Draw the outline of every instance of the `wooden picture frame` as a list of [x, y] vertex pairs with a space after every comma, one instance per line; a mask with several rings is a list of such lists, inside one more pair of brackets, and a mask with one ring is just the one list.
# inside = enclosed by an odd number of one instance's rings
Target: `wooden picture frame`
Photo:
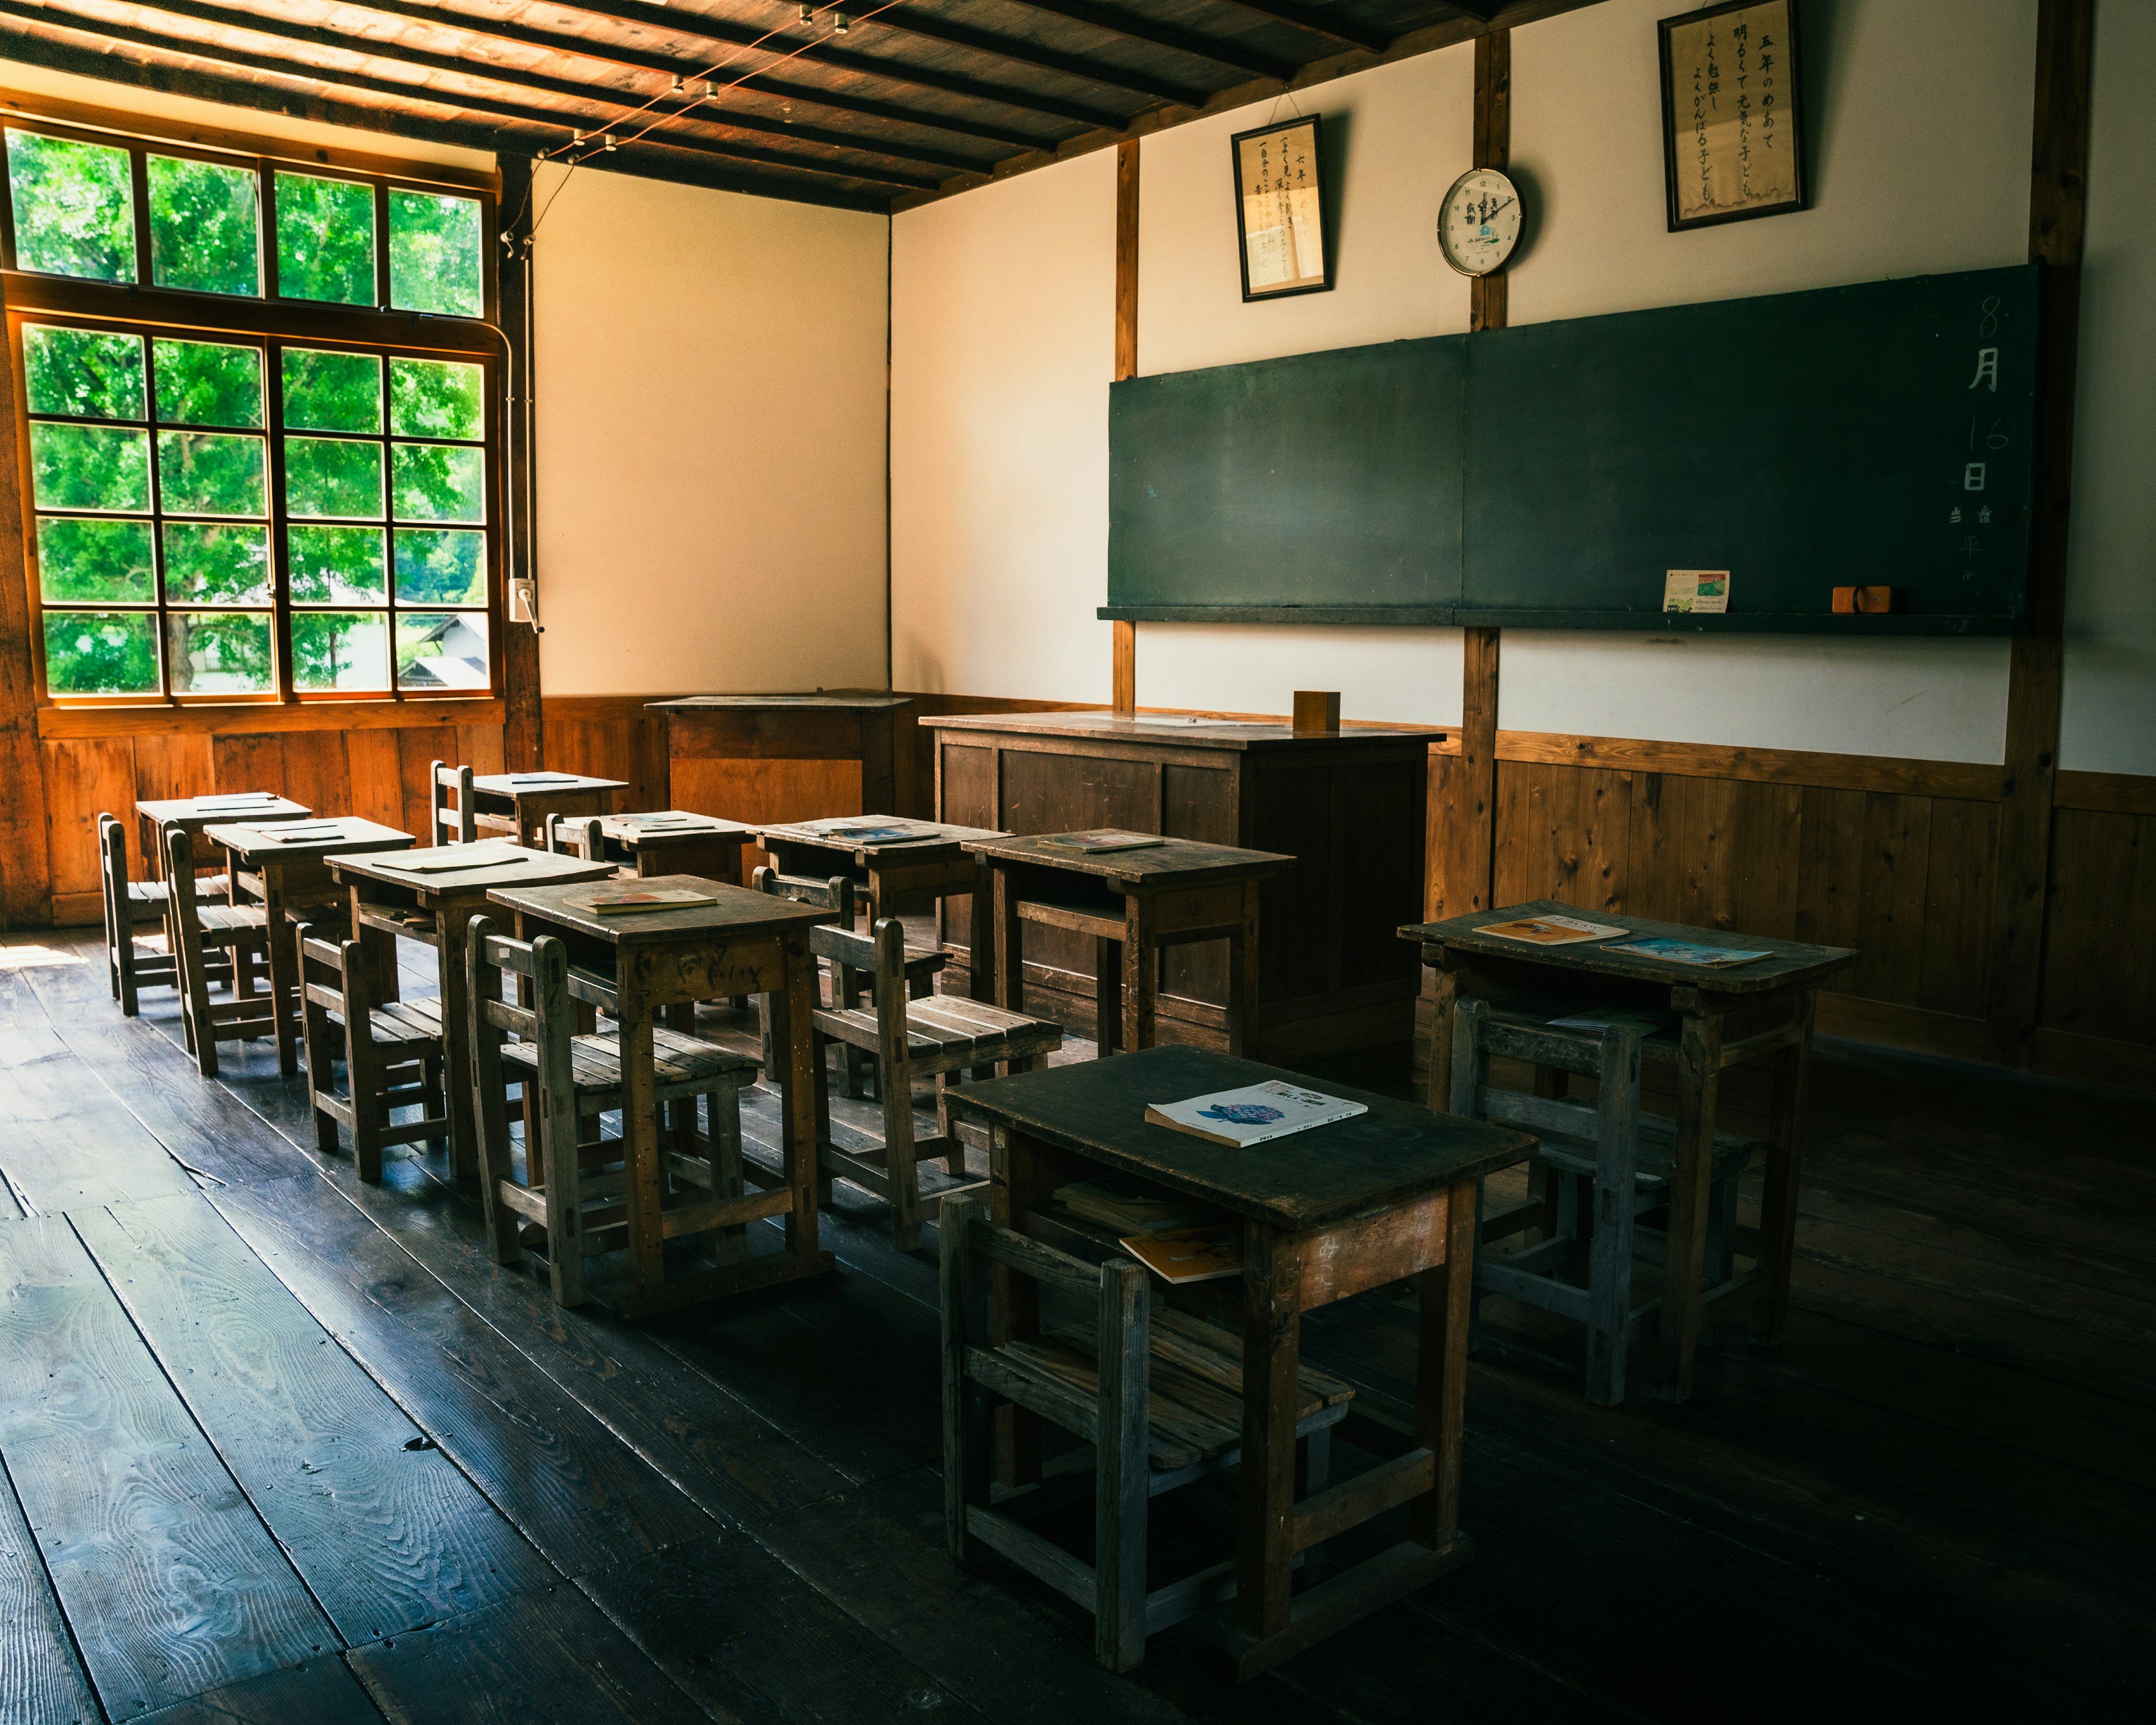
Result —
[[1671, 233], [1807, 208], [1796, 0], [1727, 0], [1658, 22], [1668, 227]]
[[1329, 290], [1333, 285], [1322, 181], [1319, 117], [1313, 114], [1235, 135], [1230, 141], [1243, 300], [1246, 303]]

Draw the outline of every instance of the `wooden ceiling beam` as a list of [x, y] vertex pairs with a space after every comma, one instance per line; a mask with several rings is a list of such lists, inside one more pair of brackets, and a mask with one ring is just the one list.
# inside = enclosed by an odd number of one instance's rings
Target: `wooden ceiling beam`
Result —
[[[705, 77], [713, 65], [711, 60], [667, 55], [475, 13], [454, 13], [406, 0], [346, 0], [348, 7], [403, 18], [478, 38], [514, 43], [688, 79]], [[817, 44], [793, 56], [796, 59], [1090, 126], [1127, 124], [1127, 114]], [[160, 11], [223, 25], [388, 57], [410, 57], [426, 52], [381, 39], [357, 35], [329, 24], [311, 24], [198, 0], [136, 0], [145, 10]], [[685, 13], [672, 26], [676, 33], [701, 37], [737, 49], [760, 42], [760, 33]], [[795, 45], [782, 39], [763, 51], [777, 58]], [[482, 75], [500, 75], [491, 66]]]
[[[140, 8], [194, 18], [224, 27], [294, 39], [354, 54], [405, 64], [630, 110], [649, 100], [640, 92], [555, 78], [542, 74], [406, 47], [396, 43], [340, 34], [188, 0], [167, 0], [155, 6], [146, 3]], [[1026, 149], [1054, 148], [1053, 141], [1027, 132], [967, 121], [927, 110], [859, 98], [757, 75], [738, 80], [740, 86], [790, 101], [801, 101]], [[103, 27], [97, 18], [45, 4], [38, 15], [56, 23], [95, 31]], [[288, 61], [299, 76], [321, 77], [326, 69], [301, 61]], [[865, 141], [844, 146], [887, 154], [880, 142]], [[197, 39], [175, 35], [170, 39], [183, 45]], [[713, 110], [711, 124], [732, 124]]]
[[[297, 64], [226, 46], [95, 19], [17, 0], [0, 0], [0, 18], [74, 31], [90, 37], [201, 59], [259, 73], [332, 85], [545, 128], [572, 137], [600, 124], [578, 116], [357, 74], [305, 68]], [[884, 167], [864, 167], [675, 133], [662, 140], [631, 146], [638, 152], [669, 151], [734, 161], [907, 189], [930, 189], [940, 182]], [[477, 147], [498, 150], [503, 142], [497, 133]]]
[[1090, 25], [1096, 28], [1282, 82], [1290, 80], [1300, 69], [1293, 63], [1216, 38], [1201, 36], [1122, 10], [1090, 3], [1090, 0], [1012, 0], [1012, 3]]
[[1335, 11], [1292, 3], [1292, 0], [1222, 0], [1224, 3], [1265, 16], [1336, 42], [1379, 54], [1389, 45], [1390, 39], [1381, 32], [1341, 18]]
[[[959, 47], [1082, 80], [1154, 96], [1185, 105], [1201, 105], [1209, 93], [1147, 71], [1056, 51], [1034, 44], [916, 13], [905, 4], [875, 13], [876, 0], [863, 0], [862, 15], [855, 17], [855, 29], [888, 31]], [[711, 19], [634, 0], [562, 0], [562, 9], [585, 13], [616, 22], [634, 23], [676, 34], [707, 35], [710, 40], [732, 41], [732, 37], [705, 30]], [[784, 11], [795, 9], [783, 0], [772, 0]]]

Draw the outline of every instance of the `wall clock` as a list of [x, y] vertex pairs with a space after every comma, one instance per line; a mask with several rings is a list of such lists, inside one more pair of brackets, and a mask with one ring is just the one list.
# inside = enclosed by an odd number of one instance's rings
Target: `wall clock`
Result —
[[1486, 276], [1503, 266], [1517, 244], [1522, 228], [1522, 208], [1517, 189], [1506, 174], [1496, 168], [1475, 168], [1461, 175], [1450, 187], [1441, 203], [1437, 229], [1440, 249], [1446, 262], [1459, 273], [1472, 277]]

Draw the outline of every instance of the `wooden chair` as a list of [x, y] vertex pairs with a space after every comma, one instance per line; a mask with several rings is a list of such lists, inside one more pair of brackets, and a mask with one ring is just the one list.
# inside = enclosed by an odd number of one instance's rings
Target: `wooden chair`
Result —
[[[432, 807], [429, 842], [434, 845], [475, 842], [479, 824], [475, 811], [472, 769], [468, 766], [452, 767], [437, 759], [430, 763], [429, 778]], [[450, 792], [456, 793], [454, 805], [449, 799]]]
[[[524, 943], [496, 933], [492, 919], [481, 916], [470, 926], [467, 955], [483, 1194], [495, 1261], [516, 1263], [528, 1240], [522, 1224], [534, 1224], [531, 1244], [545, 1243], [554, 1297], [567, 1307], [586, 1299], [584, 1258], [627, 1243], [626, 1169], [619, 1138], [579, 1142], [583, 1124], [623, 1106], [619, 1046], [615, 1036], [576, 1034], [567, 948], [553, 936]], [[754, 1059], [664, 1026], [653, 1027], [655, 1100], [672, 1111], [672, 1147], [656, 1172], [666, 1240], [717, 1230], [722, 1262], [747, 1255], [738, 1091], [757, 1076]], [[524, 1085], [527, 1095], [525, 1180], [515, 1179], [504, 1091], [511, 1082]], [[503, 999], [505, 971], [530, 983], [529, 1006]], [[709, 1131], [697, 1131], [696, 1098], [705, 1097]]]
[[137, 952], [136, 929], [150, 924], [162, 928], [167, 919], [169, 894], [164, 881], [132, 882], [129, 878], [126, 824], [109, 812], [97, 816], [110, 989], [126, 1016], [139, 1014], [139, 990], [146, 986], [178, 987], [177, 961], [168, 942], [166, 952]]
[[[990, 1222], [978, 1201], [957, 1199], [946, 1208], [940, 1238], [946, 1531], [951, 1556], [966, 1564], [985, 1546], [1045, 1582], [1094, 1614], [1096, 1658], [1113, 1671], [1127, 1671], [1142, 1661], [1147, 1636], [1234, 1596], [1235, 1556], [1175, 1582], [1149, 1589], [1147, 1527], [1151, 1499], [1238, 1463], [1243, 1414], [1242, 1337], [1153, 1301], [1146, 1270], [1126, 1258], [1094, 1265]], [[992, 1414], [998, 1403], [1015, 1404], [1090, 1443], [1095, 1517], [1095, 1560], [1090, 1566], [1026, 1524], [1027, 1514], [1067, 1502], [1083, 1476], [1053, 1473], [1041, 1483], [1005, 1491], [991, 1481]], [[1089, 1316], [1038, 1337], [995, 1342], [989, 1304], [992, 1265], [1092, 1307]], [[1301, 1496], [1313, 1496], [1327, 1485], [1331, 1429], [1348, 1413], [1353, 1387], [1306, 1366], [1299, 1369]]]
[[[1634, 1258], [1662, 1259], [1665, 1237], [1638, 1219], [1665, 1206], [1675, 1155], [1675, 1122], [1640, 1109], [1641, 1033], [1636, 1025], [1614, 1024], [1599, 1034], [1497, 1019], [1487, 1001], [1467, 999], [1456, 1008], [1451, 1098], [1454, 1114], [1523, 1127], [1541, 1138], [1535, 1155], [1556, 1192], [1481, 1218], [1480, 1239], [1486, 1244], [1541, 1224], [1550, 1237], [1508, 1257], [1477, 1253], [1474, 1281], [1476, 1295], [1498, 1293], [1583, 1323], [1588, 1333], [1585, 1395], [1598, 1404], [1615, 1405], [1624, 1400], [1628, 1349], [1658, 1318], [1660, 1299], [1631, 1305]], [[1711, 1290], [1734, 1272], [1738, 1185], [1758, 1143], [1733, 1133], [1717, 1133], [1712, 1180], [1705, 1281]], [[1532, 1062], [1539, 1068], [1592, 1077], [1599, 1087], [1595, 1106], [1492, 1087], [1487, 1065], [1493, 1054]]]
[[[421, 1141], [446, 1143], [450, 1127], [444, 1079], [445, 1054], [439, 1004], [435, 1000], [376, 1002], [373, 973], [362, 942], [333, 938], [335, 925], [301, 924], [295, 932], [307, 1076], [317, 1149], [326, 1156], [337, 1153], [339, 1123], [352, 1134], [356, 1168], [363, 1180], [379, 1183], [384, 1147]], [[393, 1123], [391, 1111], [417, 1103], [424, 1117], [403, 1126]], [[341, 1059], [346, 1067], [346, 1095], [337, 1094], [333, 1068]]]
[[[817, 926], [809, 930], [811, 952], [834, 963], [839, 973], [865, 973], [870, 985], [871, 1007], [843, 1004], [812, 1012], [820, 1072], [822, 1043], [833, 1040], [873, 1061], [886, 1138], [880, 1154], [819, 1145], [820, 1168], [840, 1173], [891, 1202], [894, 1244], [903, 1251], [919, 1246], [923, 1218], [917, 1162], [940, 1156], [948, 1175], [964, 1178], [963, 1145], [951, 1127], [944, 1091], [963, 1069], [1007, 1062], [1014, 1069], [1042, 1069], [1061, 1040], [1061, 1026], [965, 998], [947, 995], [911, 998], [901, 923], [894, 917], [879, 920], [870, 937], [842, 927]], [[937, 1132], [916, 1139], [911, 1086], [916, 1078], [932, 1078], [937, 1086]], [[963, 1189], [979, 1189], [985, 1178]]]
[[[176, 963], [186, 1044], [204, 1078], [218, 1076], [218, 1042], [275, 1035], [279, 1005], [273, 991], [258, 988], [267, 971], [269, 931], [261, 906], [203, 904], [198, 897], [192, 838], [179, 824], [167, 824], [162, 832], [169, 911], [167, 927]], [[213, 1004], [208, 999], [212, 951], [223, 952], [229, 962], [233, 998]]]
[[[858, 912], [854, 880], [837, 875], [825, 879], [784, 875], [767, 865], [754, 870], [751, 882], [756, 890], [840, 912], [839, 927], [853, 929]], [[925, 998], [933, 991], [934, 977], [947, 966], [949, 954], [935, 949], [906, 948], [906, 977], [911, 998]], [[834, 1008], [858, 1007], [866, 988], [866, 978], [858, 970], [835, 964], [831, 975], [830, 998]], [[861, 1096], [867, 1063], [856, 1049], [844, 1045], [840, 1057], [840, 1094], [849, 1097]], [[775, 1070], [771, 1028], [767, 1014], [762, 1024], [763, 1055], [766, 1070]]]

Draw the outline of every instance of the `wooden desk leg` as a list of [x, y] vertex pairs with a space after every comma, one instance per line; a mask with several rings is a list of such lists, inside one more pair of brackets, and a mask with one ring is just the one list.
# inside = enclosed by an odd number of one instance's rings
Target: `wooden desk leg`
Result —
[[1285, 1631], [1290, 1624], [1299, 1350], [1300, 1243], [1298, 1238], [1254, 1220], [1244, 1223], [1244, 1385], [1235, 1613], [1237, 1629], [1260, 1640]]
[[1124, 1045], [1121, 1014], [1125, 997], [1122, 965], [1122, 943], [1101, 937], [1095, 937], [1096, 1003], [1095, 1034], [1097, 1057], [1104, 1057]]
[[[475, 1085], [469, 1025], [469, 981], [466, 973], [466, 937], [470, 917], [463, 909], [444, 906], [437, 915], [439, 977], [445, 1043], [445, 1080], [449, 1098], [451, 1173], [459, 1177], [475, 1175], [478, 1169]], [[533, 1132], [536, 1117], [533, 1110], [526, 1107], [526, 1132]]]
[[[654, 1304], [665, 1282], [660, 1138], [654, 1064], [654, 1010], [629, 962], [617, 965], [618, 1046], [622, 1081], [621, 1132], [625, 1175], [624, 1192], [629, 1270], [638, 1302]], [[572, 1170], [565, 1171], [564, 1185], [573, 1191], [577, 1178]]]
[[1247, 880], [1242, 887], [1240, 929], [1229, 941], [1228, 1053], [1242, 1057], [1250, 1052], [1257, 1028], [1259, 997], [1259, 883]]
[[1446, 1255], [1444, 1264], [1424, 1270], [1419, 1277], [1419, 1325], [1415, 1404], [1415, 1440], [1435, 1456], [1434, 1488], [1410, 1503], [1410, 1537], [1434, 1550], [1443, 1551], [1457, 1538], [1466, 1371], [1469, 1345], [1477, 1208], [1476, 1182], [1466, 1181], [1447, 1189]]
[[1430, 968], [1432, 1006], [1427, 1102], [1432, 1111], [1445, 1114], [1451, 1111], [1451, 1070], [1460, 982], [1457, 974], [1438, 965]]
[[1770, 1110], [1769, 1148], [1763, 1197], [1757, 1275], [1762, 1285], [1753, 1317], [1754, 1345], [1778, 1349], [1783, 1339], [1788, 1310], [1802, 1154], [1801, 1134], [1816, 1003], [1816, 991], [1806, 993], [1801, 1009], [1799, 1040], [1775, 1055]]
[[783, 1065], [782, 1142], [784, 1170], [794, 1204], [785, 1220], [787, 1252], [797, 1259], [812, 1258], [819, 1250], [818, 1182], [819, 1122], [819, 1078], [815, 1055], [812, 1016], [816, 1003], [816, 967], [804, 933], [787, 935], [783, 942], [785, 993], [772, 999], [778, 1052]]
[[1010, 1011], [1023, 1011], [1023, 936], [1009, 871], [998, 866], [993, 870], [993, 917], [994, 931], [995, 1004]]
[[993, 872], [983, 860], [977, 858], [969, 929], [972, 999], [988, 1003], [995, 1000], [996, 956], [1000, 945], [996, 937]]
[[[991, 1216], [998, 1225], [1021, 1232], [1024, 1216], [1048, 1194], [1053, 1178], [1043, 1146], [1024, 1134], [998, 1126], [990, 1129]], [[1041, 1435], [1040, 1416], [1007, 1403], [997, 1408], [994, 1417], [994, 1461], [996, 1478], [1007, 1486], [1029, 1483], [1040, 1478]], [[1014, 1339], [1036, 1336], [1040, 1332], [1038, 1283], [998, 1265], [993, 1267], [993, 1338], [998, 1348]]]
[[295, 1075], [298, 1066], [295, 1015], [298, 1002], [296, 948], [285, 910], [283, 870], [270, 864], [262, 870], [266, 955], [275, 1038], [280, 1075]]
[[1154, 906], [1150, 894], [1130, 894], [1126, 897], [1125, 935], [1122, 943], [1122, 1047], [1129, 1052], [1154, 1046], [1156, 1038], [1156, 1016], [1159, 950], [1156, 943]]
[[1657, 1335], [1657, 1394], [1670, 1400], [1685, 1400], [1691, 1392], [1702, 1291], [1701, 1285], [1712, 1168], [1723, 1024], [1721, 1013], [1691, 1010], [1684, 1014], [1680, 1032], [1679, 1093], [1674, 1166], [1669, 1188], [1670, 1218]]

